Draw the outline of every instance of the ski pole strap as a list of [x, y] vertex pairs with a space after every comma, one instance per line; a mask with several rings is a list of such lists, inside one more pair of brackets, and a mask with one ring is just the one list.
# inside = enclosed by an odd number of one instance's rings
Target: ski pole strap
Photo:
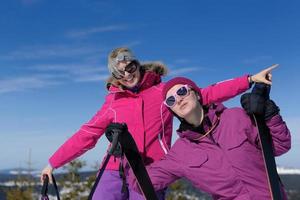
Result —
[[92, 200], [93, 196], [94, 193], [103, 174], [111, 156], [112, 156], [115, 150], [118, 146], [119, 142], [119, 132], [115, 132], [112, 136], [112, 139], [110, 148], [107, 153], [106, 157], [99, 172], [88, 197], [88, 200]]
[[[41, 193], [41, 200], [49, 200], [48, 193], [49, 178], [48, 175], [45, 174], [43, 178], [44, 181], [42, 186]], [[55, 192], [58, 200], [60, 200], [60, 197], [58, 189], [54, 175], [52, 173], [52, 179]]]
[[52, 179], [55, 191], [56, 195], [58, 200], [60, 200], [60, 197], [58, 189], [54, 175], [52, 173]]
[[88, 200], [92, 200], [93, 196], [94, 193], [101, 178], [103, 174], [107, 164], [111, 156], [111, 154], [107, 154], [104, 162], [102, 165], [102, 166], [99, 172], [93, 185], [89, 195], [88, 198]]
[[124, 165], [122, 159], [123, 161], [123, 157], [120, 162], [119, 169], [119, 173], [120, 177], [122, 180], [122, 187], [121, 192], [127, 194], [129, 193], [126, 181], [126, 177], [124, 167]]

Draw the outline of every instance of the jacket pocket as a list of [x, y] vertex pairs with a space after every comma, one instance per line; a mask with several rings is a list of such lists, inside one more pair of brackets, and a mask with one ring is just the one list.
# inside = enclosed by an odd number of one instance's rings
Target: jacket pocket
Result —
[[[188, 167], [193, 168], [199, 167], [203, 165], [204, 163], [208, 161], [208, 155], [204, 152], [194, 151], [196, 152], [190, 152], [193, 157], [192, 159], [186, 159], [186, 163]], [[188, 155], [187, 158], [189, 157]]]
[[238, 131], [237, 134], [236, 134], [227, 140], [226, 143], [227, 150], [230, 150], [241, 147], [248, 139], [245, 133], [241, 131]]

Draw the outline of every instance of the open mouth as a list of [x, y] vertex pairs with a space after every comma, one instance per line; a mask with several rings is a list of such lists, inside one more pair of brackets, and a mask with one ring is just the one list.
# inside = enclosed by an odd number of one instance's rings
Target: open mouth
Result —
[[128, 82], [132, 82], [134, 78], [134, 76], [131, 76], [126, 79], [124, 81]]

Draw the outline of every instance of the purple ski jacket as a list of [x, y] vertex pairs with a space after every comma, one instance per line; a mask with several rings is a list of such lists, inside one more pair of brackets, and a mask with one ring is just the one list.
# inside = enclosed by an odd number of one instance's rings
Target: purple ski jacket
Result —
[[[243, 109], [239, 108], [226, 109], [223, 105], [220, 104], [216, 107], [210, 109], [204, 120], [204, 131], [207, 132], [218, 120], [218, 115], [215, 113], [219, 113], [219, 122], [209, 135], [198, 141], [194, 141], [202, 134], [186, 129], [185, 131], [181, 128], [177, 131], [180, 137], [175, 143], [167, 154], [159, 161], [155, 162], [147, 167], [148, 172], [152, 182], [156, 190], [164, 188], [179, 178], [185, 178], [191, 181], [194, 186], [201, 190], [211, 194], [214, 199], [222, 200], [229, 199], [258, 200], [271, 199], [269, 191], [262, 153], [260, 148], [259, 137], [257, 128]], [[274, 155], [278, 156], [288, 151], [291, 146], [291, 138], [289, 130], [279, 114], [274, 117], [266, 122], [273, 139]], [[139, 190], [138, 185], [131, 172], [129, 178], [129, 182], [135, 190]], [[281, 186], [283, 192], [285, 196], [283, 186]]]

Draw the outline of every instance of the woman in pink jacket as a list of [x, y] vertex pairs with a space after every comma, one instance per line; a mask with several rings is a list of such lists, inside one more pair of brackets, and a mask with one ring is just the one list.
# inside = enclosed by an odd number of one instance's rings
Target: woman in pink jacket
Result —
[[[279, 156], [287, 152], [291, 146], [291, 138], [289, 130], [279, 114], [279, 109], [273, 101], [268, 99], [254, 93], [249, 93], [242, 96], [242, 106], [246, 109], [236, 108], [227, 109], [221, 104], [208, 106], [203, 106], [201, 92], [193, 81], [182, 77], [177, 77], [166, 83], [162, 92], [166, 104], [170, 109], [179, 119], [181, 123], [177, 131], [179, 138], [172, 147], [168, 153], [159, 161], [155, 162], [147, 167], [148, 172], [154, 187], [157, 190], [167, 187], [171, 183], [176, 180], [183, 177], [190, 180], [195, 187], [212, 195], [213, 199], [220, 200], [267, 200], [271, 199], [268, 183], [267, 175], [265, 171], [263, 158], [259, 140], [258, 129], [247, 113], [261, 113], [270, 131], [274, 155]], [[130, 184], [138, 191], [138, 184], [130, 173], [129, 178]], [[282, 199], [287, 199], [284, 190], [282, 183], [281, 186]]]
[[[161, 76], [165, 75], [167, 71], [164, 65], [157, 62], [142, 64], [137, 60], [130, 49], [126, 48], [117, 48], [110, 53], [108, 60], [108, 66], [111, 76], [108, 81], [108, 93], [100, 110], [86, 123], [53, 154], [49, 160], [49, 165], [43, 169], [42, 174], [47, 174], [50, 178], [53, 170], [60, 167], [78, 157], [95, 146], [98, 140], [103, 134], [107, 126], [112, 122], [126, 123], [135, 141], [146, 165], [162, 158], [169, 150], [171, 144], [172, 126], [172, 114], [163, 104], [163, 99], [161, 94], [164, 83], [161, 82]], [[241, 93], [249, 89], [251, 82], [262, 82], [269, 83], [265, 78], [266, 74], [273, 68], [268, 68], [253, 76], [246, 75], [241, 77], [218, 83], [200, 90], [204, 105], [216, 102], [224, 101]], [[98, 185], [93, 197], [95, 199], [129, 199], [144, 199], [141, 195], [129, 189], [129, 194], [120, 191], [123, 183], [119, 173], [120, 159], [111, 157], [104, 173]]]

